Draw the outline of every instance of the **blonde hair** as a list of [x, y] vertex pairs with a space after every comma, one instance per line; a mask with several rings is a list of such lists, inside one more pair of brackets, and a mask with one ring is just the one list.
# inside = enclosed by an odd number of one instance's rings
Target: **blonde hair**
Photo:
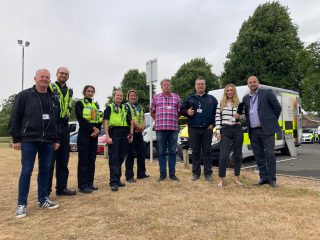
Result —
[[240, 101], [237, 93], [236, 86], [233, 84], [227, 84], [224, 89], [224, 93], [222, 98], [220, 102], [220, 105], [221, 111], [225, 108], [227, 104], [228, 98], [226, 92], [227, 94], [227, 90], [230, 86], [233, 89], [234, 93], [234, 94], [231, 100], [232, 107], [237, 107], [239, 105]]

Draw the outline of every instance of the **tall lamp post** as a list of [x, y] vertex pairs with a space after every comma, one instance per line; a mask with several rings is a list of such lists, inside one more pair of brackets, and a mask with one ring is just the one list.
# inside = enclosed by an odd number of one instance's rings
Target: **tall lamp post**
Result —
[[29, 46], [30, 44], [30, 42], [21, 40], [18, 40], [18, 43], [21, 47], [22, 45], [22, 91], [24, 88], [24, 48]]

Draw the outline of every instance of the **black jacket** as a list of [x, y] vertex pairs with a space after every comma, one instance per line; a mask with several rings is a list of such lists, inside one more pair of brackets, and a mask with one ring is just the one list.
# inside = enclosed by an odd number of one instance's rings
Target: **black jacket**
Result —
[[[217, 106], [218, 103], [215, 97], [206, 93], [202, 96], [198, 96], [194, 93], [188, 97], [186, 101], [184, 101], [182, 105], [181, 110], [182, 115], [187, 116], [188, 118], [188, 127], [203, 128], [208, 128], [211, 124], [214, 128], [215, 124], [215, 118]], [[188, 116], [187, 112], [190, 107], [192, 107], [194, 111], [194, 115], [192, 116]], [[201, 109], [202, 112], [197, 112], [197, 109]]]
[[33, 87], [22, 91], [17, 95], [14, 101], [10, 118], [9, 123], [9, 131], [13, 139], [13, 143], [26, 142], [34, 142], [36, 141], [52, 143], [59, 143], [59, 136], [58, 115], [58, 104], [55, 97], [49, 87], [48, 90], [48, 98], [50, 106], [48, 125], [46, 127], [43, 118], [42, 107], [41, 103], [40, 98], [37, 93], [34, 85]]

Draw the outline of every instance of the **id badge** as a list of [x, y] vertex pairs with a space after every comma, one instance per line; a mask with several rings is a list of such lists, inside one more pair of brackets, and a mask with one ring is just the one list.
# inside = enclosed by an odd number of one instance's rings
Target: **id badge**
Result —
[[172, 106], [167, 106], [167, 109], [170, 110], [172, 109]]
[[50, 119], [49, 114], [42, 114], [43, 121], [44, 120], [49, 120]]
[[202, 109], [198, 108], [197, 111], [197, 113], [202, 113]]

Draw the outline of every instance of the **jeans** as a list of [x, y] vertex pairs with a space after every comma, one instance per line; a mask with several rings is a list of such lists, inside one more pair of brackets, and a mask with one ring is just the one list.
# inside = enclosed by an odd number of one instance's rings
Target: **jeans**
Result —
[[212, 166], [211, 145], [213, 132], [211, 129], [203, 128], [194, 128], [190, 127], [188, 130], [189, 138], [192, 151], [192, 167], [193, 175], [201, 176], [201, 169], [200, 165], [201, 165], [200, 161], [201, 157], [201, 149], [203, 154], [204, 174], [206, 176], [211, 176], [212, 174]]
[[259, 171], [260, 180], [272, 182], [270, 181], [276, 181], [276, 161], [274, 147], [275, 149], [275, 141], [274, 134], [270, 135], [268, 135], [264, 134], [261, 128], [257, 129], [250, 129], [251, 131], [251, 135], [250, 137], [252, 149], [256, 160]]
[[219, 177], [223, 179], [226, 175], [227, 161], [229, 157], [231, 148], [230, 150], [231, 142], [232, 144], [234, 160], [234, 174], [235, 176], [239, 176], [242, 162], [242, 153], [243, 137], [243, 133], [242, 128], [239, 124], [234, 126], [222, 126], [221, 131], [220, 153], [219, 170]]
[[168, 151], [169, 161], [169, 176], [175, 175], [176, 155], [176, 151], [178, 135], [178, 131], [170, 130], [160, 130], [156, 132], [157, 139], [158, 157], [160, 171], [160, 175], [162, 176], [166, 176], [167, 175], [166, 164], [166, 155]]
[[30, 185], [30, 181], [35, 161], [36, 155], [38, 153], [39, 164], [38, 168], [38, 179], [37, 177], [38, 185], [38, 202], [43, 202], [48, 195], [48, 188], [49, 172], [51, 164], [52, 159], [53, 147], [52, 143], [34, 142], [28, 143], [22, 143], [21, 154], [22, 152], [21, 163], [22, 167], [20, 176], [19, 180], [19, 184], [18, 205], [27, 205], [27, 201]]

